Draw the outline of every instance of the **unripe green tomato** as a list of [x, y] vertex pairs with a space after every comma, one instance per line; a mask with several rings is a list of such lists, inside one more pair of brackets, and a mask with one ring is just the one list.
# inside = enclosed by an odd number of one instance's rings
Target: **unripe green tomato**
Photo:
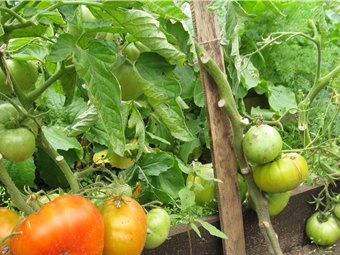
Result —
[[126, 61], [116, 69], [113, 72], [119, 83], [121, 88], [121, 94], [122, 100], [126, 101], [133, 100], [137, 98], [141, 95], [143, 94], [142, 85], [143, 81], [142, 78], [135, 69], [134, 71], [133, 65], [127, 61]]
[[249, 161], [256, 164], [262, 164], [267, 163], [273, 160], [279, 156], [281, 152], [282, 146], [282, 139], [278, 131], [274, 128], [268, 125], [263, 124], [258, 126], [252, 126], [246, 133], [242, 141], [242, 145], [244, 154]]
[[15, 129], [4, 129], [0, 131], [0, 152], [4, 158], [10, 161], [15, 162], [20, 162], [25, 160], [32, 156], [35, 150], [36, 146], [35, 137], [33, 133], [26, 128], [17, 128]]
[[246, 199], [246, 195], [248, 190], [248, 186], [247, 183], [244, 178], [239, 172], [238, 174], [238, 180], [240, 196], [241, 202], [242, 202]]
[[127, 56], [126, 57], [130, 60], [133, 61], [133, 62], [137, 60], [140, 54], [140, 51], [139, 50], [133, 42], [131, 43], [129, 43], [123, 50], [123, 54]]
[[275, 216], [282, 212], [287, 205], [289, 201], [290, 197], [290, 191], [286, 191], [288, 192], [276, 193], [265, 193], [265, 196], [268, 201], [268, 209], [270, 216]]
[[327, 246], [335, 244], [340, 238], [340, 229], [339, 224], [337, 220], [333, 215], [323, 218], [321, 213], [317, 211], [312, 214], [306, 221], [305, 229], [307, 237], [314, 243], [317, 245]]
[[[38, 77], [38, 71], [36, 66], [33, 62], [14, 59], [7, 59], [6, 62], [9, 71], [14, 81], [23, 92], [29, 92], [35, 89], [35, 83]], [[11, 87], [6, 83], [6, 79], [5, 75], [1, 69], [0, 72], [0, 91], [6, 94], [12, 93]]]
[[[187, 188], [191, 190], [195, 193], [195, 200], [197, 204], [202, 206], [207, 205], [213, 205], [215, 204], [216, 192], [216, 187], [214, 179], [213, 181], [214, 175], [214, 171], [211, 164], [204, 164], [206, 165], [201, 165], [198, 170], [195, 170], [200, 172], [199, 175], [195, 172], [191, 172], [187, 177], [186, 182]], [[202, 178], [202, 176], [206, 176], [208, 178], [206, 179]]]
[[153, 249], [161, 245], [168, 237], [170, 228], [170, 224], [171, 222], [169, 214], [162, 208], [154, 208], [149, 211], [147, 215], [147, 236], [144, 248], [149, 249]]

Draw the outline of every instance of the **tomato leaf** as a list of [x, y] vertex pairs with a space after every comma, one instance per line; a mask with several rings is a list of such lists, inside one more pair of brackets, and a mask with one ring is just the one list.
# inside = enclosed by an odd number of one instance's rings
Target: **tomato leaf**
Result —
[[195, 193], [191, 190], [185, 187], [180, 190], [178, 194], [181, 202], [181, 210], [184, 211], [185, 211], [192, 207], [196, 205], [195, 198]]
[[[151, 50], [163, 56], [171, 61], [175, 62], [179, 62], [183, 63], [185, 59], [185, 55], [168, 42], [166, 36], [161, 30], [159, 22], [153, 16], [146, 12], [141, 10], [131, 9], [118, 9], [110, 8], [111, 1], [105, 1], [103, 5], [107, 12], [110, 13], [116, 23], [121, 26], [125, 28], [127, 32], [131, 35], [137, 40], [141, 42]], [[115, 5], [113, 2], [113, 6]]]
[[149, 10], [160, 15], [162, 17], [166, 19], [172, 19], [179, 20], [188, 18], [188, 16], [172, 1], [145, 1], [144, 4]]
[[190, 226], [199, 237], [201, 238], [201, 234], [199, 229], [193, 221], [192, 223], [191, 221]]
[[211, 235], [224, 239], [228, 239], [225, 233], [224, 233], [218, 229], [213, 225], [201, 219], [195, 219], [195, 221], [200, 223], [204, 229], [206, 229], [210, 234]]
[[98, 117], [102, 124], [107, 135], [108, 147], [119, 155], [123, 157], [125, 149], [125, 139], [123, 122], [121, 112], [121, 94], [118, 82], [109, 68], [109, 65], [115, 62], [115, 53], [108, 47], [106, 45], [99, 42], [91, 42], [87, 50], [79, 49], [76, 50], [74, 60], [77, 72], [86, 82], [90, 99], [98, 112]]
[[33, 187], [34, 186], [35, 174], [36, 167], [34, 163], [33, 157], [31, 157], [23, 162], [15, 163], [5, 160], [3, 160], [5, 166], [8, 171], [9, 174], [14, 182], [18, 188], [23, 189], [24, 186], [29, 186]]
[[157, 54], [151, 53], [142, 53], [136, 64], [137, 69], [143, 78], [149, 82], [143, 84], [143, 90], [148, 99], [149, 103], [155, 112], [169, 130], [172, 136], [183, 141], [189, 141], [193, 140], [193, 136], [186, 125], [184, 115], [179, 102], [179, 98], [181, 91], [180, 83], [174, 78], [172, 71], [174, 67], [168, 64], [165, 59]]
[[42, 130], [47, 139], [54, 149], [67, 151], [71, 149], [75, 151], [79, 159], [81, 159], [83, 154], [83, 150], [81, 145], [75, 137], [71, 137], [67, 136], [67, 134], [66, 130], [62, 128], [57, 126], [53, 126], [49, 127], [43, 126]]
[[75, 41], [74, 37], [70, 34], [61, 34], [58, 38], [56, 42], [52, 45], [51, 50], [47, 59], [48, 60], [52, 62], [58, 62], [63, 60], [70, 56], [73, 53], [75, 45]]
[[172, 167], [174, 163], [173, 158], [170, 154], [163, 152], [158, 152], [156, 153], [148, 153], [143, 156], [140, 161], [139, 164], [143, 171], [147, 176], [158, 176], [162, 173], [165, 172]]
[[282, 115], [288, 111], [297, 109], [297, 104], [294, 93], [290, 88], [282, 86], [269, 86], [269, 93], [268, 100], [270, 105], [273, 110], [279, 112], [280, 115]]

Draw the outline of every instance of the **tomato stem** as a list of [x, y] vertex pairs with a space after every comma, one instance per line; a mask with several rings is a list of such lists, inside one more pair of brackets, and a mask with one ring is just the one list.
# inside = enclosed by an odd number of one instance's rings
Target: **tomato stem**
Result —
[[9, 175], [3, 163], [3, 158], [1, 154], [0, 155], [0, 179], [1, 181], [4, 185], [9, 194], [11, 199], [16, 207], [23, 212], [28, 215], [34, 212], [34, 211], [26, 202], [23, 195], [16, 186], [12, 179]]
[[72, 193], [76, 193], [79, 191], [80, 187], [78, 182], [69, 166], [65, 160], [65, 159], [61, 158], [61, 156], [52, 146], [46, 138], [43, 132], [40, 130], [38, 137], [38, 141], [39, 145], [50, 157], [59, 167], [60, 169], [63, 173], [66, 179], [70, 186], [71, 190]]

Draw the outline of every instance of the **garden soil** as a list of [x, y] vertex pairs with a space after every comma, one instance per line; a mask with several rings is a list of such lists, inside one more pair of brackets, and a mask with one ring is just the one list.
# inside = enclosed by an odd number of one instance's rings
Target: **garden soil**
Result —
[[308, 245], [292, 247], [290, 251], [289, 252], [285, 252], [284, 255], [340, 255], [340, 243], [338, 244], [336, 244], [330, 247], [321, 247], [314, 245]]

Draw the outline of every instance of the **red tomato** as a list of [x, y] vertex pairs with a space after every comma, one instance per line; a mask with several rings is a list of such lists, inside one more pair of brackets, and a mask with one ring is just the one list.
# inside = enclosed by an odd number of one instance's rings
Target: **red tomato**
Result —
[[123, 195], [122, 197], [117, 197], [106, 200], [101, 207], [101, 212], [104, 220], [105, 230], [105, 242], [103, 255], [138, 255], [142, 253], [147, 235], [147, 218], [143, 207], [134, 199]]
[[[7, 208], [0, 208], [0, 240], [10, 235], [18, 223], [19, 221], [19, 216], [13, 211]], [[8, 247], [9, 243], [9, 239], [2, 244], [0, 244], [0, 253], [6, 255], [6, 254], [10, 254], [9, 251]]]
[[74, 255], [102, 255], [104, 243], [104, 225], [103, 220], [99, 211], [89, 200], [79, 195], [63, 195], [42, 206], [39, 212], [28, 216], [19, 227], [16, 231], [21, 233], [12, 237], [10, 241], [10, 247], [13, 255], [59, 255], [63, 254]]

